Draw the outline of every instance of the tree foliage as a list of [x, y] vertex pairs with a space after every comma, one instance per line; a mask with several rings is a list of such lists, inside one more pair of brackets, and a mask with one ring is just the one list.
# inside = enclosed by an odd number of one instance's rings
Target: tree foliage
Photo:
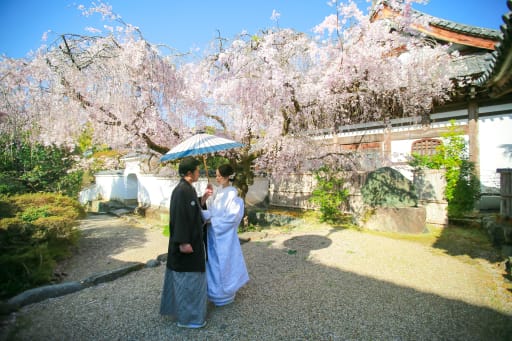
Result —
[[[390, 1], [401, 14], [392, 24], [385, 20], [372, 21], [370, 16], [363, 14], [352, 1], [339, 3], [335, 13], [317, 26], [317, 38], [290, 29], [270, 28], [251, 34], [244, 32], [232, 39], [219, 38], [201, 59], [189, 61], [174, 55], [165, 55], [160, 47], [147, 41], [136, 27], [126, 23], [103, 2], [81, 10], [88, 15], [99, 13], [110, 24], [111, 30], [105, 33], [96, 30], [89, 35], [64, 34], [57, 37], [51, 44], [41, 47], [31, 59], [0, 58], [0, 112], [4, 113], [0, 125], [12, 134], [30, 132], [30, 138], [46, 145], [55, 143], [61, 145], [105, 144], [115, 149], [137, 150], [160, 155], [193, 133], [209, 127], [219, 134], [242, 141], [246, 147], [222, 154], [237, 166], [237, 172], [244, 181], [239, 183], [244, 193], [252, 182], [255, 171], [260, 170], [279, 174], [287, 170], [318, 169], [327, 159], [309, 133], [320, 130], [335, 133], [342, 125], [409, 116], [415, 117], [429, 114], [434, 104], [443, 102], [452, 88], [450, 55], [446, 49], [419, 35], [409, 32], [411, 16], [407, 8], [409, 2]], [[337, 167], [345, 162], [344, 153], [330, 159]]]
[[444, 195], [448, 203], [448, 215], [451, 217], [460, 217], [473, 211], [476, 203], [480, 195], [480, 183], [476, 174], [474, 162], [469, 161], [469, 154], [467, 150], [467, 144], [462, 133], [456, 126], [452, 120], [448, 131], [442, 135], [444, 142], [436, 148], [436, 152], [432, 155], [423, 155], [413, 154], [409, 164], [416, 168], [426, 167], [432, 169], [445, 169], [446, 185]]
[[26, 139], [20, 139], [12, 140], [4, 134], [0, 134], [0, 179], [0, 194], [5, 194], [9, 195], [26, 193], [45, 192], [53, 192], [62, 193], [74, 197], [78, 194], [82, 183], [82, 170], [73, 170], [75, 163], [74, 153], [67, 148], [62, 146], [52, 145], [43, 145], [39, 143], [31, 143]]

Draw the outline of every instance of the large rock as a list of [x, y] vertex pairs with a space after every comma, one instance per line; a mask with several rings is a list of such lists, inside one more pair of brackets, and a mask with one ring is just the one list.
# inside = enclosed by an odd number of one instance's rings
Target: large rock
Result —
[[481, 226], [487, 231], [490, 240], [495, 246], [506, 245], [512, 245], [512, 225], [498, 221], [496, 217], [490, 216], [486, 216], [482, 218]]
[[406, 178], [398, 171], [389, 167], [384, 167], [370, 173], [361, 189], [364, 203], [372, 207], [413, 207], [417, 205], [417, 197], [413, 188], [412, 182]]
[[372, 210], [372, 214], [363, 222], [362, 227], [366, 229], [377, 231], [408, 233], [423, 233], [426, 226], [426, 211], [424, 207], [411, 207], [395, 208], [379, 207]]

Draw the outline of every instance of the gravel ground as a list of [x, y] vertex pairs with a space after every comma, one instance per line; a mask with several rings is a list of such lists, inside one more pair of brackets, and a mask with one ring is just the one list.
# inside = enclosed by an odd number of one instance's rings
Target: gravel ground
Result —
[[[252, 236], [252, 241], [242, 245], [251, 280], [239, 293], [234, 304], [219, 308], [209, 306], [208, 325], [200, 330], [182, 329], [158, 313], [165, 266], [141, 269], [114, 281], [91, 287], [75, 293], [27, 306], [11, 317], [9, 327], [4, 328], [3, 339], [20, 340], [512, 340], [512, 294], [503, 288], [501, 274], [496, 267], [483, 260], [469, 262], [459, 257], [449, 256], [440, 250], [405, 241], [401, 241], [347, 230], [313, 229], [303, 228], [289, 233], [270, 231]], [[108, 217], [91, 217], [83, 222], [84, 238], [78, 249], [77, 255], [61, 268], [72, 281], [96, 272], [115, 268], [130, 261], [146, 261], [166, 252], [167, 240], [158, 229], [131, 226], [123, 219]]]

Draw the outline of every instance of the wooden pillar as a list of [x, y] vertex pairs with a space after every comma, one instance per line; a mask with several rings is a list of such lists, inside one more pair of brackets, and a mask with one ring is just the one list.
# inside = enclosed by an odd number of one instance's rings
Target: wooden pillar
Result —
[[383, 136], [382, 149], [384, 164], [386, 166], [390, 166], [391, 164], [392, 149], [391, 151], [392, 134], [391, 127], [387, 125], [384, 129]]
[[500, 215], [505, 218], [512, 218], [512, 168], [505, 168], [503, 169], [497, 169], [497, 171], [500, 175], [500, 194], [501, 198], [500, 209]]
[[469, 148], [469, 160], [475, 164], [475, 171], [478, 178], [480, 178], [480, 166], [479, 157], [480, 153], [479, 151], [478, 128], [478, 105], [476, 101], [472, 100], [468, 104], [468, 126]]

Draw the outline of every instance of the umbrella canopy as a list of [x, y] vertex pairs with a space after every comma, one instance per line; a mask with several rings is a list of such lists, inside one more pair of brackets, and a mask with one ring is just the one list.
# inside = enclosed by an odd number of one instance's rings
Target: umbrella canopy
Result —
[[201, 133], [189, 138], [177, 145], [170, 150], [160, 158], [160, 162], [183, 158], [189, 156], [203, 155], [244, 146], [243, 144], [236, 141], [209, 134]]

